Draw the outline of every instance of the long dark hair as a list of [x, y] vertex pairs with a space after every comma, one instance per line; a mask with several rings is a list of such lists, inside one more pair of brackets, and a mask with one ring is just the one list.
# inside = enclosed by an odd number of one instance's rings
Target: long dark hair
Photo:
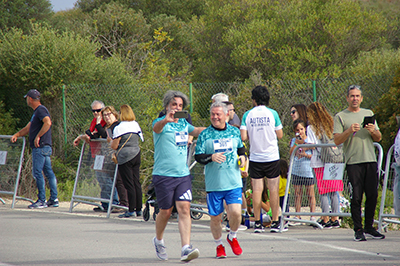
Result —
[[290, 107], [293, 108], [295, 108], [299, 115], [299, 119], [303, 120], [305, 122], [306, 126], [306, 128], [309, 124], [307, 113], [307, 106], [306, 106], [303, 104], [294, 104]]

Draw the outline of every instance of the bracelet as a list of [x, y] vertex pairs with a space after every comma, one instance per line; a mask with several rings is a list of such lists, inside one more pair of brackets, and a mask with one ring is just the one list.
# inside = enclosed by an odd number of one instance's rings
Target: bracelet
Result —
[[293, 144], [296, 146], [298, 146], [298, 144], [296, 143]]

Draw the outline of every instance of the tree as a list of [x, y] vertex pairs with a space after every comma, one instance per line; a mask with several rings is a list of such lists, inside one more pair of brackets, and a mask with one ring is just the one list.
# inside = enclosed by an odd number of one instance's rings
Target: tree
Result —
[[21, 118], [21, 122], [18, 126], [24, 126], [27, 122], [30, 114], [22, 97], [30, 89], [38, 89], [47, 101], [58, 101], [63, 84], [77, 84], [81, 83], [102, 84], [128, 84], [132, 81], [118, 55], [106, 60], [96, 57], [95, 53], [99, 46], [80, 36], [71, 32], [65, 32], [60, 34], [46, 26], [38, 24], [32, 24], [32, 31], [30, 35], [25, 35], [21, 29], [14, 28], [7, 32], [0, 32], [0, 81], [0, 99], [4, 101], [7, 110], [13, 109], [17, 117]]
[[36, 21], [36, 22], [49, 20], [48, 19], [52, 16], [53, 12], [51, 8], [51, 4], [49, 0], [2, 0], [0, 3], [0, 30], [7, 30], [13, 27], [19, 28], [23, 30], [24, 32], [28, 32], [30, 28], [30, 21]]
[[384, 46], [387, 22], [384, 17], [376, 13], [361, 10], [359, 4], [353, 1], [330, 1], [318, 0], [272, 1], [240, 0], [232, 1], [225, 0], [221, 1], [210, 1], [204, 16], [199, 17], [200, 27], [197, 34], [201, 47], [197, 64], [202, 64], [206, 69], [195, 68], [195, 80], [223, 80], [244, 79], [248, 77], [252, 70], [259, 70], [265, 78], [298, 79], [332, 76], [339, 76], [346, 65], [356, 59], [359, 52], [372, 50]]
[[76, 7], [80, 9], [84, 12], [89, 13], [106, 5], [112, 3], [116, 3], [122, 5], [126, 8], [131, 8], [137, 11], [141, 11], [147, 19], [151, 19], [160, 15], [173, 16], [182, 21], [189, 21], [193, 17], [202, 15], [206, 6], [206, 1], [188, 0], [184, 1], [180, 0], [114, 0], [77, 0]]
[[0, 135], [9, 135], [14, 134], [16, 129], [16, 125], [18, 121], [18, 119], [13, 118], [13, 110], [11, 110], [7, 111], [3, 102], [1, 100], [0, 103], [0, 114], [1, 112], [0, 119]]
[[396, 75], [393, 81], [392, 87], [390, 88], [389, 92], [385, 93], [380, 99], [377, 106], [373, 110], [375, 114], [380, 130], [382, 134], [382, 139], [381, 143], [383, 148], [386, 153], [393, 144], [399, 127], [398, 127], [396, 119], [396, 116], [400, 116], [400, 67], [398, 67]]

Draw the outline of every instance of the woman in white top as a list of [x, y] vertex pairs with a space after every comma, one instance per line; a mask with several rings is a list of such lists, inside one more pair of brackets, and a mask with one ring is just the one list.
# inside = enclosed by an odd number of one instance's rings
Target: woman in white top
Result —
[[143, 141], [143, 135], [140, 126], [135, 120], [135, 116], [130, 106], [125, 104], [120, 107], [120, 124], [114, 128], [113, 135], [113, 139], [110, 147], [117, 151], [118, 168], [123, 182], [128, 194], [129, 209], [126, 213], [119, 215], [120, 218], [124, 218], [140, 216], [142, 215], [142, 193], [139, 175], [140, 166], [141, 162], [139, 142], [139, 138]]

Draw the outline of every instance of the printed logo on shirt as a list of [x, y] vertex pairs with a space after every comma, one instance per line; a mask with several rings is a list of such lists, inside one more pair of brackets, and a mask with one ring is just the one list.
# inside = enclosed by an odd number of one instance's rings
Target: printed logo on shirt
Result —
[[268, 117], [253, 117], [255, 118], [250, 118], [250, 126], [253, 127], [262, 127], [269, 126], [270, 124], [270, 118]]

